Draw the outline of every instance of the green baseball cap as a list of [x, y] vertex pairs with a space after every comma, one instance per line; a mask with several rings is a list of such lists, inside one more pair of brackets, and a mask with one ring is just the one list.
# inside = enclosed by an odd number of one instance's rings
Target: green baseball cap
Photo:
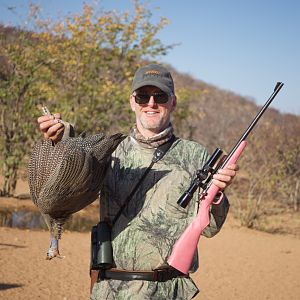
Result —
[[170, 72], [164, 67], [160, 65], [156, 64], [150, 64], [139, 68], [136, 72], [133, 79], [132, 86], [132, 92], [144, 86], [148, 86], [148, 85], [157, 87], [169, 95], [175, 95], [174, 88], [174, 83]]

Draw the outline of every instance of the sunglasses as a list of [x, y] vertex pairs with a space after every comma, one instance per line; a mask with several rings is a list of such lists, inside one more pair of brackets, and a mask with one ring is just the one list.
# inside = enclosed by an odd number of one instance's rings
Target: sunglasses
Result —
[[150, 94], [152, 95], [147, 94], [139, 93], [134, 92], [133, 95], [135, 98], [135, 102], [138, 104], [148, 104], [151, 96], [153, 96], [155, 103], [159, 104], [163, 104], [168, 102], [169, 98], [169, 96], [168, 94], [163, 92], [156, 93]]

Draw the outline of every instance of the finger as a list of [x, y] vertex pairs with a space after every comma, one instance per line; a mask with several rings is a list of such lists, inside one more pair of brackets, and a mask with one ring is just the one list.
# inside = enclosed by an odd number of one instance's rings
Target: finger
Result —
[[56, 130], [54, 134], [50, 136], [48, 133], [44, 133], [44, 138], [47, 140], [51, 140], [55, 143], [56, 143], [61, 140], [64, 132], [64, 127], [61, 128]]
[[224, 174], [214, 174], [213, 177], [213, 179], [215, 179], [219, 181], [226, 182], [230, 182], [232, 180], [232, 176]]
[[50, 137], [49, 139], [53, 141], [55, 143], [56, 143], [61, 140], [64, 132], [64, 128], [60, 128], [56, 133], [55, 135]]
[[213, 178], [212, 183], [218, 187], [222, 190], [226, 188], [228, 184], [225, 183], [225, 182], [215, 179], [214, 180]]
[[226, 165], [226, 169], [235, 170], [233, 171], [238, 171], [239, 170], [239, 166], [236, 164], [232, 164], [227, 166]]
[[225, 169], [220, 169], [217, 174], [227, 175], [228, 176], [232, 176], [232, 177], [236, 175], [236, 171], [235, 170]]
[[48, 128], [50, 129], [47, 130], [47, 134], [49, 138], [57, 136], [64, 128], [64, 125], [62, 123], [58, 123], [54, 125]]
[[239, 170], [239, 166], [236, 164], [233, 164], [229, 165], [224, 168], [219, 170], [218, 173], [226, 174], [231, 175], [235, 175], [238, 170]]
[[37, 120], [39, 124], [44, 122], [47, 121], [55, 119], [61, 119], [61, 114], [59, 113], [54, 113], [56, 114], [46, 115], [40, 116]]
[[56, 143], [61, 140], [64, 132], [64, 128], [61, 128], [57, 130], [55, 134], [56, 135], [50, 136], [46, 133], [44, 133], [44, 138], [47, 140], [51, 140], [55, 143]]
[[[56, 124], [61, 124], [59, 120], [60, 119], [51, 119], [47, 121], [45, 121], [39, 124], [39, 127], [42, 132], [47, 133], [50, 127], [51, 128], [53, 126], [58, 125]], [[60, 128], [60, 126], [57, 127]]]
[[55, 118], [53, 115], [43, 115], [45, 116], [40, 116], [37, 120], [38, 124], [40, 124], [47, 121], [52, 120]]

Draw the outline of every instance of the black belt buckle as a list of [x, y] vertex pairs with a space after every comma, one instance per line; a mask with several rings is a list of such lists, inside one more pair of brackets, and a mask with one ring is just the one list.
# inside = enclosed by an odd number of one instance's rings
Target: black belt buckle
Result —
[[99, 269], [99, 271], [97, 281], [98, 282], [103, 280], [106, 279], [106, 270], [104, 269]]
[[156, 269], [154, 270], [153, 279], [154, 281], [163, 282], [164, 282], [170, 279], [171, 278], [170, 276], [171, 274], [170, 269], [166, 268], [164, 269]]

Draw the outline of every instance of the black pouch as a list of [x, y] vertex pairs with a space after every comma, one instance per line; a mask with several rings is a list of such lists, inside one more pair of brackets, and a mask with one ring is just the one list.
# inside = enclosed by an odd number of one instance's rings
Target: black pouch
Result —
[[91, 236], [91, 253], [90, 270], [110, 269], [113, 265], [113, 253], [111, 241], [111, 229], [108, 223], [103, 220], [96, 225], [92, 227]]

